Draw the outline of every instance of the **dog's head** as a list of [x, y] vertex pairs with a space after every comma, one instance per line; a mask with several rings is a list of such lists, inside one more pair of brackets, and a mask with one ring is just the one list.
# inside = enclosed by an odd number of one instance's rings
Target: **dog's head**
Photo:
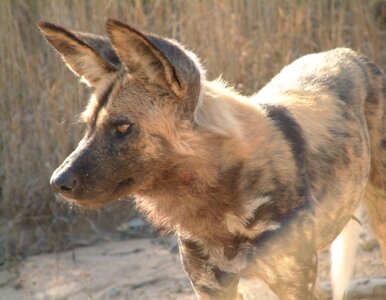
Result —
[[66, 198], [86, 207], [97, 207], [149, 187], [156, 178], [169, 167], [172, 162], [171, 158], [179, 131], [188, 130], [192, 126], [191, 117], [199, 97], [202, 72], [195, 56], [175, 42], [152, 35], [144, 34], [118, 21], [108, 20], [107, 25], [108, 37], [70, 31], [56, 25], [44, 22], [39, 23], [39, 28], [49, 42], [57, 51], [70, 69], [93, 89], [93, 94], [82, 116], [87, 128], [83, 138], [77, 147], [54, 172], [51, 178], [51, 184], [54, 189]]

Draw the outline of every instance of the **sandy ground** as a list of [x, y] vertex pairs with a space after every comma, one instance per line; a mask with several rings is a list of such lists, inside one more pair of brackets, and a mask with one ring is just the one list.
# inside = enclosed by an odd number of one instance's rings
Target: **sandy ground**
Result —
[[[143, 300], [148, 299], [167, 300], [171, 299], [188, 300], [195, 299], [189, 282], [181, 266], [180, 260], [174, 244], [169, 240], [145, 238], [122, 241], [108, 241], [96, 245], [58, 253], [41, 255], [28, 257], [20, 266], [20, 273], [17, 279], [4, 271], [0, 271], [0, 300], [17, 300], [32, 299], [41, 300], [62, 299], [75, 300], [94, 299], [98, 300], [107, 299], [111, 300], [128, 299]], [[362, 235], [361, 245], [358, 252], [356, 269], [354, 277], [358, 278], [380, 276], [384, 276], [385, 272], [378, 247], [368, 235]], [[239, 288], [247, 300], [272, 300], [277, 299], [264, 284], [258, 281], [242, 280]], [[327, 252], [323, 252], [320, 259], [320, 272], [322, 281], [328, 280], [329, 257]]]

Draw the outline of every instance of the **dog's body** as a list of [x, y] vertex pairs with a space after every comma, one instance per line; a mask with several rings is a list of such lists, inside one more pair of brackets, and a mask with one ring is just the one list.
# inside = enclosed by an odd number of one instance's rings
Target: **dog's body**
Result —
[[367, 190], [366, 200], [372, 225], [379, 238], [383, 254], [386, 258], [386, 80], [379, 68], [365, 57], [347, 49], [339, 49], [303, 57], [288, 66], [257, 94], [249, 98], [242, 96], [219, 82], [209, 82], [195, 56], [174, 42], [143, 34], [117, 21], [108, 21], [109, 39], [71, 32], [51, 24], [41, 23], [40, 27], [52, 45], [56, 48], [73, 71], [82, 76], [96, 89], [95, 99], [91, 101], [84, 115], [89, 130], [78, 147], [53, 175], [52, 185], [67, 198], [83, 206], [96, 207], [130, 194], [136, 194], [136, 203], [154, 225], [164, 230], [176, 232], [179, 237], [181, 259], [199, 299], [238, 299], [237, 286], [240, 276], [256, 276], [264, 280], [281, 299], [314, 299], [317, 268], [317, 251], [329, 246], [350, 220]]

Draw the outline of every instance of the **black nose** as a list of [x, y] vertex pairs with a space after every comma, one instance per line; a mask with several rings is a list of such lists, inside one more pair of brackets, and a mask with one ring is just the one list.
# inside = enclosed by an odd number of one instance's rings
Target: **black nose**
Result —
[[74, 173], [68, 170], [63, 171], [59, 170], [56, 170], [53, 174], [50, 180], [51, 185], [54, 190], [60, 193], [64, 193], [68, 194], [72, 192], [74, 189], [76, 185], [76, 177]]

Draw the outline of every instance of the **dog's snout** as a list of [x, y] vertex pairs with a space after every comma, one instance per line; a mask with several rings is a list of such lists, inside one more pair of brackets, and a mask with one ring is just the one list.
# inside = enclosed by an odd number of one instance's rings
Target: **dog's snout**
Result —
[[55, 171], [52, 176], [50, 180], [50, 183], [53, 189], [58, 192], [61, 193], [67, 194], [71, 193], [74, 189], [77, 183], [76, 177], [74, 173], [69, 170], [64, 170], [66, 171]]

